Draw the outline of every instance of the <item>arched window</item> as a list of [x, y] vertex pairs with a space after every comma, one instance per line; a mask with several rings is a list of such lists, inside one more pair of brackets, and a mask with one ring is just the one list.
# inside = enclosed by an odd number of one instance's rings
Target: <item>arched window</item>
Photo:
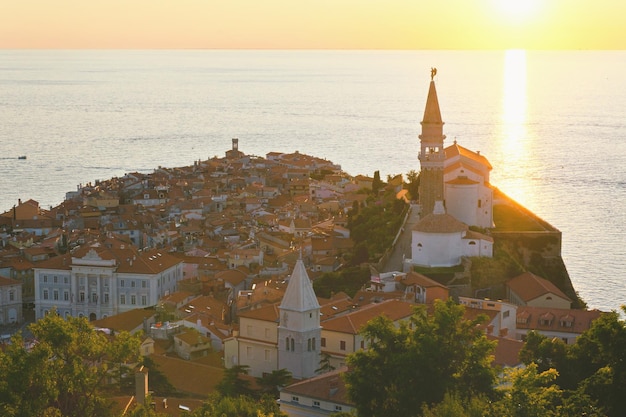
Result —
[[295, 351], [295, 342], [293, 338], [292, 337], [290, 342], [291, 346], [291, 351]]
[[288, 336], [285, 340], [285, 348], [288, 352], [290, 349], [289, 338]]

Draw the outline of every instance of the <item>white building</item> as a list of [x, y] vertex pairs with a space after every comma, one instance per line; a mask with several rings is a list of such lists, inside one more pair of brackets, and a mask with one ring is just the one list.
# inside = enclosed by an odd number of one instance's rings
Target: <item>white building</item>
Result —
[[454, 144], [445, 149], [444, 172], [444, 194], [446, 212], [467, 225], [489, 228], [493, 227], [493, 190], [489, 184], [489, 174], [492, 167], [486, 158], [479, 153], [471, 151], [459, 145], [454, 140]]
[[66, 255], [55, 257], [40, 263], [34, 270], [35, 298], [35, 313], [37, 319], [41, 318], [54, 308], [63, 317], [88, 317], [91, 321], [134, 309], [156, 305], [161, 297], [168, 295], [176, 290], [177, 282], [182, 279], [183, 262], [167, 253], [155, 250], [140, 252], [132, 245], [115, 239], [107, 239], [89, 243]]
[[463, 256], [478, 256], [493, 257], [493, 239], [486, 235], [469, 230], [469, 226], [446, 213], [441, 201], [436, 201], [434, 212], [422, 218], [413, 228], [411, 245], [412, 263], [416, 265], [431, 267], [447, 267], [459, 265]]
[[15, 324], [22, 322], [22, 282], [6, 277], [0, 276], [0, 325]]

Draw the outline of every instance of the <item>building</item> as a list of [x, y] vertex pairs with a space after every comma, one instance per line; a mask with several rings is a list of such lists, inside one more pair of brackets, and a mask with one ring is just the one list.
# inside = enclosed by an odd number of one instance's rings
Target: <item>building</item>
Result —
[[225, 340], [224, 347], [225, 366], [229, 368], [236, 365], [246, 365], [250, 367], [249, 374], [256, 377], [280, 369], [288, 369], [294, 378], [299, 379], [313, 377], [319, 365], [321, 348], [320, 306], [301, 258], [296, 263], [280, 305], [274, 304], [239, 313], [239, 333], [233, 337]]
[[344, 412], [348, 413], [355, 409], [354, 404], [349, 401], [345, 384], [341, 376], [348, 369], [344, 367], [306, 380], [297, 382], [282, 389], [280, 393], [280, 409], [290, 417], [325, 417], [338, 412]]
[[430, 267], [447, 267], [459, 265], [463, 256], [476, 256], [493, 257], [493, 238], [484, 234], [469, 230], [467, 225], [446, 212], [441, 201], [437, 201], [433, 212], [421, 218], [412, 230], [411, 252], [412, 264]]
[[566, 344], [573, 344], [578, 336], [590, 328], [593, 321], [601, 316], [602, 312], [598, 310], [581, 310], [537, 307], [523, 306], [517, 308], [516, 323], [516, 338], [519, 340], [525, 340], [529, 331], [535, 331], [545, 336], [550, 339], [556, 338], [560, 339]]
[[78, 248], [71, 254], [55, 257], [39, 263], [34, 270], [35, 298], [35, 314], [37, 319], [41, 318], [54, 308], [62, 317], [88, 317], [90, 321], [103, 318], [137, 308], [143, 308], [157, 305], [160, 298], [174, 292], [178, 282], [183, 276], [183, 262], [165, 252], [154, 250], [140, 252], [133, 246], [124, 241], [112, 238], [93, 241]]
[[5, 325], [22, 323], [22, 284], [20, 281], [0, 276], [0, 326]]
[[493, 226], [493, 191], [489, 182], [489, 174], [492, 168], [487, 159], [478, 152], [474, 152], [459, 145], [455, 142], [449, 148], [444, 148], [443, 122], [441, 116], [434, 80], [431, 78], [422, 124], [422, 132], [419, 136], [420, 140], [420, 150], [418, 158], [421, 166], [419, 195], [420, 195], [421, 219], [434, 212], [436, 201], [443, 201], [447, 212], [458, 220], [468, 225], [488, 228]]
[[507, 297], [515, 304], [521, 306], [539, 307], [565, 309], [570, 309], [572, 300], [560, 290], [550, 281], [529, 272], [526, 272], [513, 278], [506, 283]]
[[445, 155], [443, 143], [446, 137], [443, 133], [443, 124], [434, 80], [435, 70], [431, 71], [431, 79], [423, 119], [421, 123], [422, 132], [419, 136], [420, 142], [420, 150], [418, 157], [421, 167], [419, 191], [421, 210], [421, 218], [433, 213], [435, 202], [444, 200], [444, 167]]

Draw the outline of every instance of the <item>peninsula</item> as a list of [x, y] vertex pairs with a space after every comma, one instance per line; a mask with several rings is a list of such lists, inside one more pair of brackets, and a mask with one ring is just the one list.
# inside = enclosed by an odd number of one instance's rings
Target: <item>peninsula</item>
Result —
[[[205, 377], [216, 368], [188, 367], [173, 363], [171, 355], [193, 362], [214, 354], [228, 370], [244, 365], [255, 378], [285, 369], [296, 379], [306, 381], [319, 375], [321, 362], [329, 369], [345, 367], [347, 356], [368, 346], [359, 330], [374, 317], [385, 316], [395, 323], [410, 319], [415, 305], [436, 305], [436, 301], [453, 299], [464, 306], [467, 316], [487, 315], [484, 331], [502, 346], [494, 355], [497, 366], [518, 366], [522, 341], [532, 329], [571, 345], [602, 313], [584, 309], [573, 288], [561, 257], [561, 232], [516, 203], [488, 182], [491, 166], [485, 156], [454, 143], [446, 148], [433, 71], [419, 138], [420, 171], [381, 179], [379, 174], [351, 176], [331, 161], [306, 154], [271, 152], [262, 157], [245, 154], [236, 137], [224, 156], [195, 160], [191, 166], [171, 168], [159, 167], [149, 174], [130, 172], [123, 176], [80, 185], [58, 206], [44, 211], [35, 200], [22, 201], [0, 216], [0, 295], [0, 326], [9, 329], [44, 318], [53, 312], [66, 319], [85, 317], [97, 328], [110, 333], [143, 331], [142, 354], [149, 356], [167, 373], [178, 393], [201, 397], [214, 390], [220, 378]], [[349, 410], [351, 406], [344, 393], [327, 404]], [[284, 391], [286, 396], [307, 397], [309, 388], [293, 387]]]

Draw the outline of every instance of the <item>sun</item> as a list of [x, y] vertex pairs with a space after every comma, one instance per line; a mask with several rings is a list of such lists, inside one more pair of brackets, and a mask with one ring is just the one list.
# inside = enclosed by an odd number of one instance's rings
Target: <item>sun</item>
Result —
[[493, 0], [494, 3], [497, 10], [500, 15], [508, 20], [513, 21], [522, 22], [527, 20], [537, 13], [541, 2], [540, 0]]

